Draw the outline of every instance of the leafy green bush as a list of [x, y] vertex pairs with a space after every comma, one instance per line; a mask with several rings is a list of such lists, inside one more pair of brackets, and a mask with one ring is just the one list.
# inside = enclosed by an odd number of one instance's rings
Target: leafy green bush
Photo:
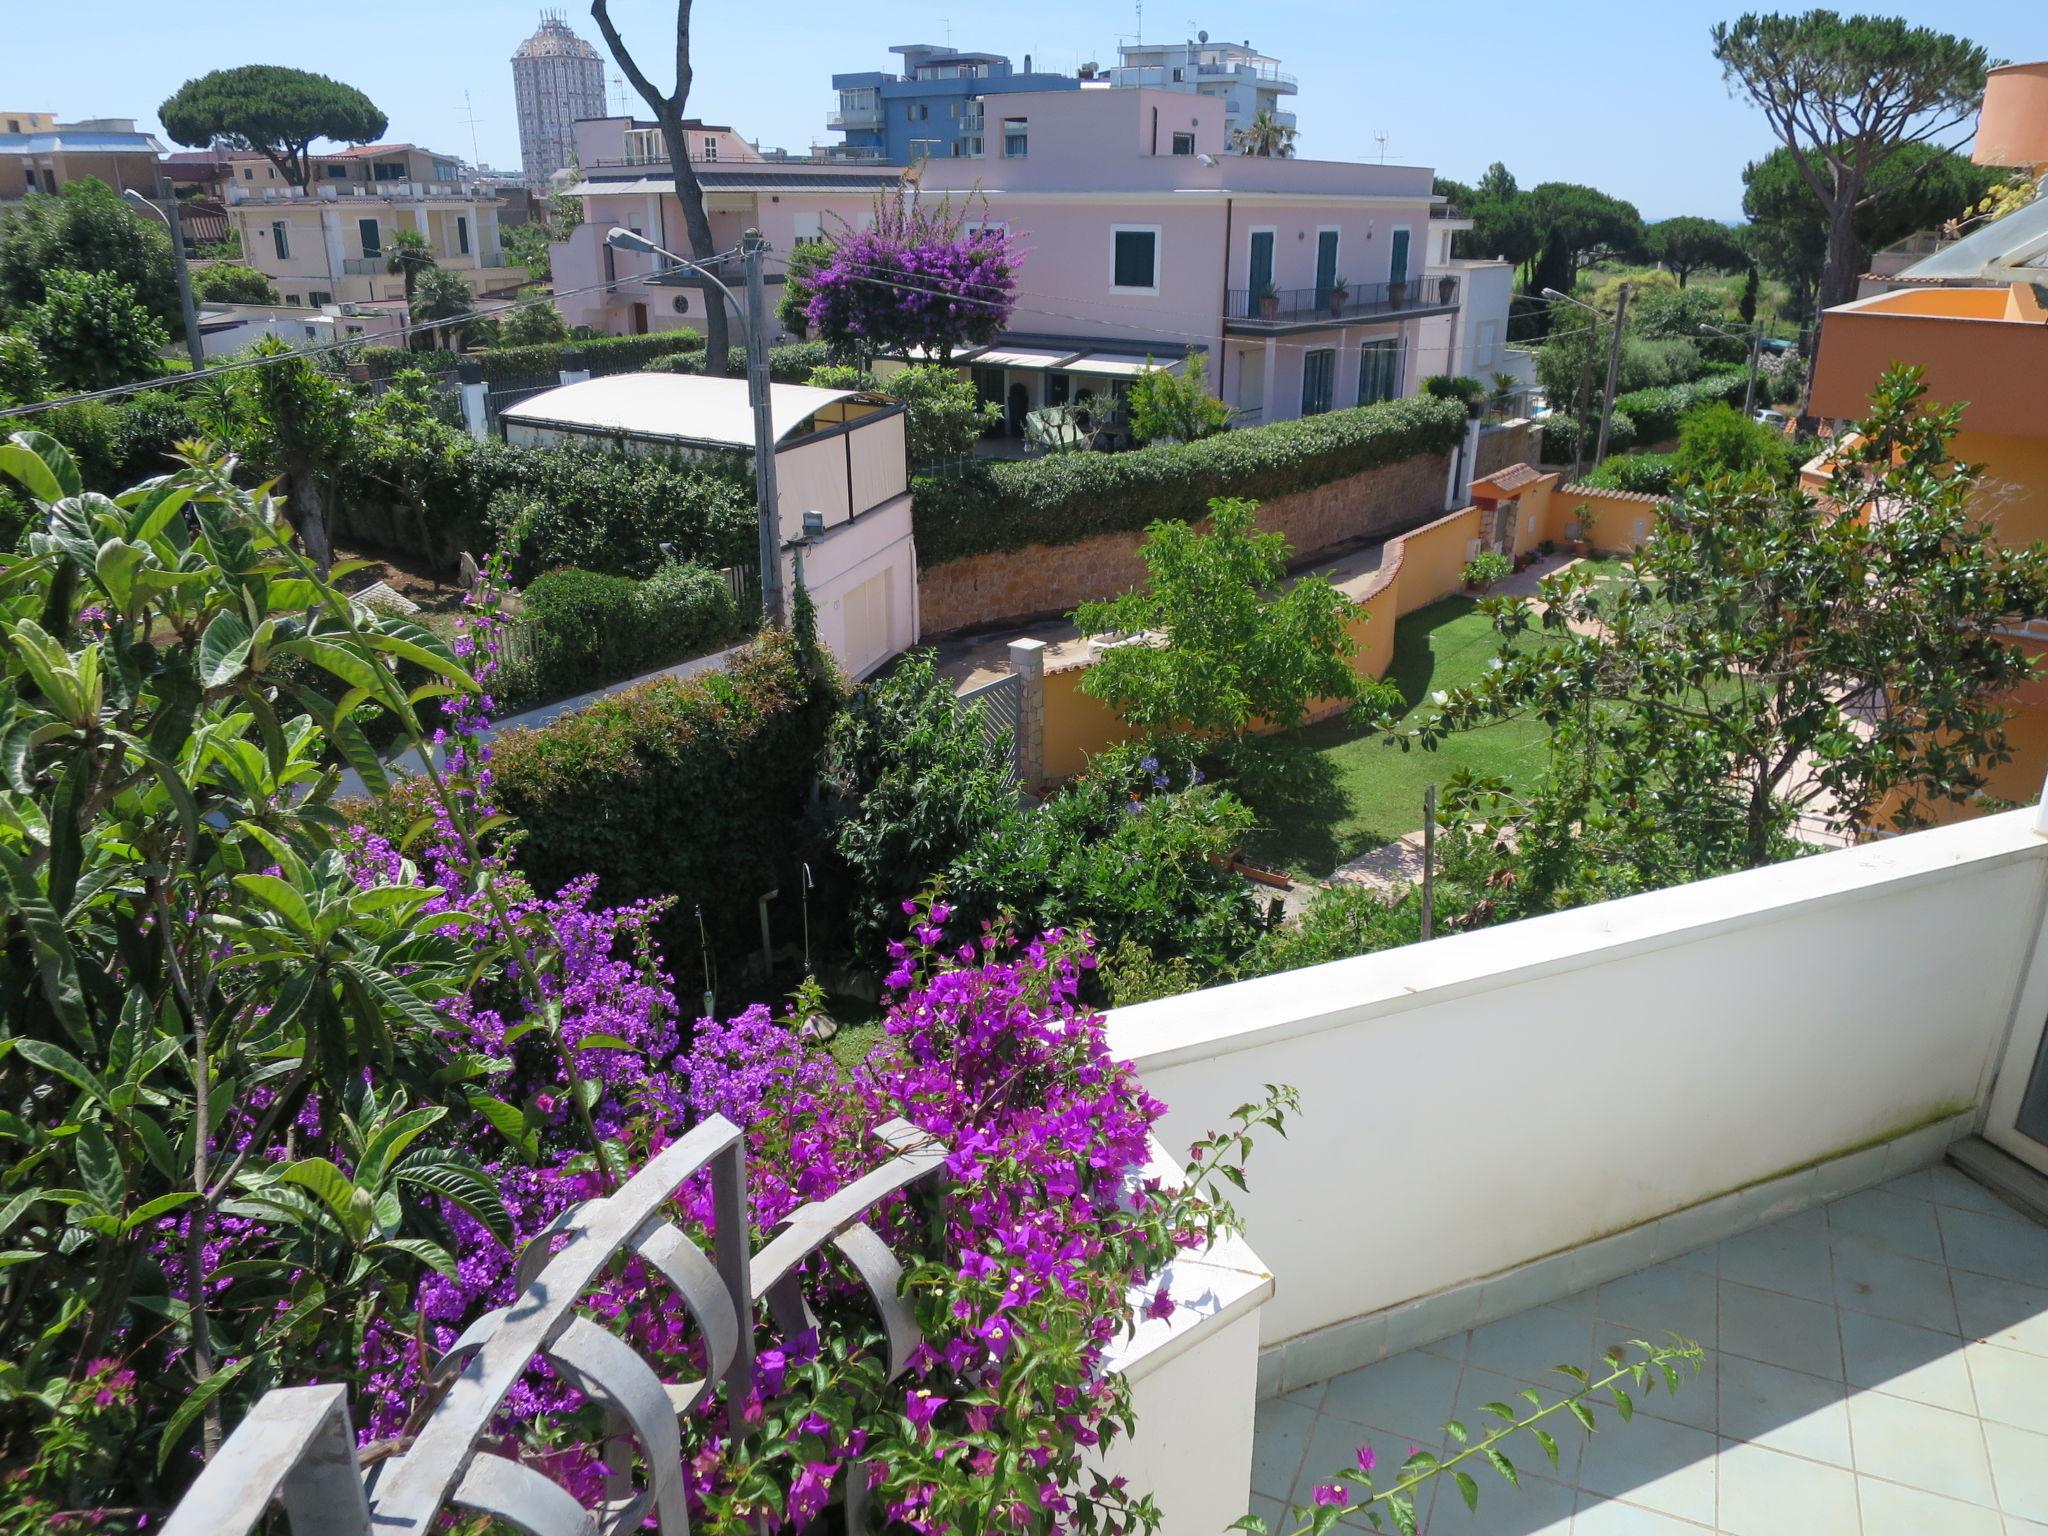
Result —
[[110, 484], [98, 487], [109, 492], [176, 469], [171, 457], [173, 444], [204, 435], [183, 398], [165, 390], [153, 390], [131, 397], [120, 407], [112, 445], [119, 461]]
[[1621, 491], [1660, 495], [1670, 490], [1674, 465], [1674, 455], [1666, 453], [1637, 453], [1611, 456], [1579, 482], [1585, 485]]
[[1462, 580], [1469, 589], [1483, 591], [1513, 573], [1513, 563], [1505, 553], [1493, 550], [1484, 550], [1467, 562], [1462, 572]]
[[883, 381], [852, 364], [830, 363], [813, 370], [805, 382], [817, 387], [882, 392], [904, 403], [907, 459], [912, 469], [968, 456], [986, 428], [1001, 417], [1001, 407], [992, 402], [982, 402], [973, 384], [957, 370], [932, 363], [903, 367]]
[[594, 870], [605, 902], [673, 897], [664, 921], [665, 952], [680, 974], [698, 975], [697, 911], [701, 911], [714, 955], [735, 963], [756, 941], [755, 899], [771, 888], [795, 891], [807, 800], [838, 697], [828, 664], [796, 632], [772, 631], [736, 656], [729, 670], [683, 681], [665, 678], [605, 699], [536, 731], [507, 731], [494, 742], [495, 785], [501, 805], [525, 830], [514, 859], [538, 890], [551, 892]]
[[1200, 520], [1212, 498], [1249, 495], [1267, 499], [1312, 488], [1422, 454], [1449, 452], [1465, 433], [1466, 411], [1451, 401], [1411, 398], [1236, 431], [1193, 443], [1161, 445], [1121, 454], [1072, 453], [1019, 462], [976, 462], [944, 476], [921, 476], [914, 479], [916, 535], [920, 565], [1042, 544], [1066, 544], [1101, 533], [1136, 532], [1161, 519]]
[[648, 663], [662, 666], [707, 653], [739, 636], [743, 619], [729, 585], [719, 572], [700, 564], [673, 561], [664, 563], [636, 587], [636, 621], [645, 634], [647, 655], [666, 659]]
[[1790, 484], [1799, 466], [1800, 455], [1792, 440], [1779, 430], [1755, 421], [1726, 403], [1710, 403], [1689, 411], [1681, 427], [1679, 447], [1671, 457], [1674, 474], [1694, 480], [1740, 470], [1761, 470], [1779, 484]]
[[[806, 383], [814, 370], [834, 362], [834, 351], [825, 342], [807, 341], [769, 348], [769, 370], [772, 383]], [[645, 370], [698, 375], [705, 370], [701, 341], [698, 350], [680, 355], [659, 357], [645, 364]], [[728, 377], [744, 378], [746, 371], [745, 348], [735, 345], [728, 354]]]
[[1261, 936], [1249, 957], [1238, 967], [1240, 977], [1269, 975], [1417, 942], [1420, 937], [1419, 900], [1411, 890], [1391, 900], [1373, 888], [1337, 883], [1316, 892], [1295, 922], [1274, 928]]
[[574, 568], [551, 571], [537, 578], [523, 593], [522, 622], [508, 641], [494, 692], [502, 709], [509, 712], [594, 689], [708, 653], [737, 637], [741, 623], [730, 589], [717, 572], [695, 565], [669, 562], [644, 582]]
[[[1554, 414], [1543, 419], [1542, 463], [1549, 465], [1570, 465], [1574, 459], [1574, 451], [1579, 435], [1579, 423], [1568, 415]], [[1610, 453], [1626, 453], [1638, 439], [1637, 425], [1628, 413], [1618, 407], [1611, 420], [1607, 447]], [[1587, 425], [1585, 455], [1589, 459], [1597, 441], [1598, 423], [1596, 415]]]
[[1454, 400], [1465, 406], [1469, 414], [1477, 414], [1488, 395], [1487, 385], [1479, 379], [1465, 376], [1443, 374], [1429, 376], [1422, 381], [1421, 388], [1424, 394], [1440, 399]]
[[263, 274], [248, 266], [234, 263], [217, 263], [192, 270], [190, 282], [194, 297], [200, 301], [257, 305], [278, 303], [277, 291]]
[[40, 352], [28, 337], [13, 333], [0, 333], [0, 406], [35, 402], [42, 399], [47, 385], [46, 367]]
[[1745, 371], [1718, 370], [1686, 383], [1637, 391], [1617, 397], [1617, 409], [1627, 413], [1635, 424], [1636, 440], [1648, 443], [1665, 442], [1677, 436], [1681, 419], [1690, 409], [1705, 402], [1741, 400], [1748, 384]]
[[[636, 371], [652, 359], [678, 353], [701, 352], [705, 343], [700, 332], [680, 329], [646, 335], [568, 339], [537, 344], [486, 348], [466, 355], [481, 365], [486, 383], [540, 379], [558, 373], [562, 352], [580, 351], [592, 375]], [[413, 352], [401, 347], [366, 346], [357, 359], [368, 366], [372, 377], [387, 378], [409, 368], [444, 373], [457, 365], [455, 354]]]

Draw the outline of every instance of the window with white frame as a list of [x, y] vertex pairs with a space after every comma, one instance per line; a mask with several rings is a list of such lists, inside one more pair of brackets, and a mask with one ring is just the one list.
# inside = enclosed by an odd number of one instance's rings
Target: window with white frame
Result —
[[1388, 337], [1364, 341], [1361, 345], [1358, 404], [1366, 405], [1397, 398], [1401, 392], [1402, 372], [1402, 348], [1399, 338]]
[[822, 227], [822, 215], [817, 212], [797, 212], [792, 214], [792, 244], [797, 245], [822, 243], [824, 237]]
[[271, 227], [274, 255], [279, 260], [290, 259], [288, 231], [286, 223], [282, 221], [273, 221]]
[[1111, 288], [1121, 292], [1157, 294], [1159, 290], [1160, 225], [1113, 225], [1111, 229]]
[[1472, 363], [1476, 367], [1488, 367], [1496, 362], [1499, 343], [1499, 321], [1489, 319], [1479, 322], [1475, 329]]
[[1172, 136], [1171, 154], [1175, 156], [1193, 156], [1195, 152], [1195, 135], [1190, 132], [1175, 132]]
[[1011, 158], [1022, 158], [1028, 155], [1028, 118], [1004, 118], [1003, 128], [1004, 156]]
[[716, 162], [719, 157], [718, 149], [719, 141], [715, 135], [703, 135], [702, 140], [702, 159], [707, 162]]
[[1334, 404], [1335, 350], [1331, 348], [1314, 348], [1303, 353], [1303, 372], [1300, 414], [1305, 417], [1326, 413]]

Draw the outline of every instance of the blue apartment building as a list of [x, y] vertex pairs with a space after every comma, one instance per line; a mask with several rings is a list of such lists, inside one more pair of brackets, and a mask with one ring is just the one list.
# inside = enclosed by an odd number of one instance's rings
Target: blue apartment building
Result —
[[827, 151], [835, 156], [902, 166], [924, 158], [978, 157], [985, 152], [981, 97], [1014, 92], [1080, 89], [1080, 81], [1073, 76], [1032, 72], [1030, 55], [1025, 55], [1023, 71], [1013, 72], [1008, 56], [954, 50], [927, 44], [893, 46], [890, 51], [903, 57], [903, 74], [875, 71], [833, 75], [838, 107], [827, 115], [827, 129], [845, 135]]

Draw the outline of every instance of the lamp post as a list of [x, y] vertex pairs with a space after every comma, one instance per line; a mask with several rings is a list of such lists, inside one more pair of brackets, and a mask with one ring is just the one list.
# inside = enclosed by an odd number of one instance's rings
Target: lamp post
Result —
[[[1619, 285], [1616, 308], [1612, 317], [1613, 332], [1611, 337], [1603, 402], [1593, 466], [1596, 470], [1604, 459], [1611, 421], [1617, 380], [1623, 328], [1631, 285], [1624, 281]], [[1553, 288], [1546, 287], [1541, 291], [1544, 298], [1570, 304], [1603, 319], [1608, 318], [1606, 312]]]
[[1699, 328], [1703, 334], [1711, 334], [1735, 341], [1746, 341], [1748, 350], [1748, 372], [1744, 406], [1744, 415], [1753, 419], [1760, 361], [1760, 347], [1763, 334], [1761, 326], [1754, 326], [1746, 336], [1733, 333], [1712, 324], [1702, 323]]
[[634, 231], [614, 226], [605, 238], [611, 248], [658, 256], [716, 286], [732, 306], [742, 328], [747, 358], [747, 384], [753, 423], [758, 542], [764, 615], [777, 626], [787, 623], [782, 603], [778, 499], [774, 463], [775, 441], [766, 343], [764, 290], [761, 263], [766, 244], [756, 230], [747, 230], [742, 241], [751, 306], [742, 306], [732, 289], [702, 264], [661, 247]]
[[[205, 368], [204, 348], [198, 325], [183, 237], [182, 223], [174, 190], [169, 192], [161, 207], [132, 188], [123, 190], [124, 196], [165, 223], [172, 243], [177, 287], [188, 351], [194, 371]], [[165, 190], [160, 183], [160, 194]]]

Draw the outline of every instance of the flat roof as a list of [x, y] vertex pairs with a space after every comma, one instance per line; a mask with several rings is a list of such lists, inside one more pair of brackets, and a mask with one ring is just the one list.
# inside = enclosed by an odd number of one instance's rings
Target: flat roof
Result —
[[[754, 445], [753, 417], [745, 380], [656, 372], [637, 372], [599, 377], [550, 390], [505, 408], [500, 414], [502, 421], [592, 433], [617, 433], [645, 439], [668, 439], [749, 449]], [[770, 386], [771, 420], [776, 442], [781, 443], [818, 412], [840, 401], [857, 400], [888, 405], [881, 397], [856, 391], [777, 383]]]

